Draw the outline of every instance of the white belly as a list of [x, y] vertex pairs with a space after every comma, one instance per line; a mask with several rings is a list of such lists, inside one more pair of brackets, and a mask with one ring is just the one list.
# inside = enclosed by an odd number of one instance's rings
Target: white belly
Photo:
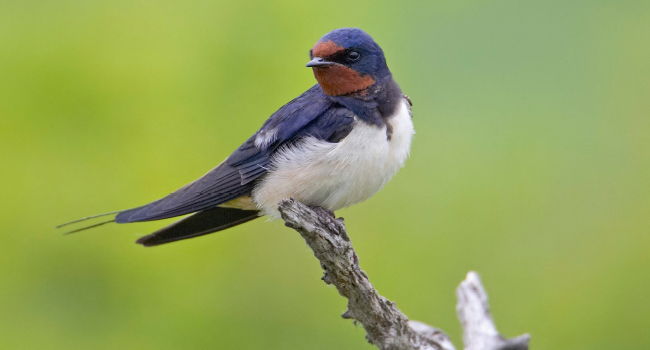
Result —
[[403, 165], [408, 156], [412, 136], [414, 132], [408, 105], [405, 99], [397, 109], [395, 114], [386, 120], [392, 126], [392, 136], [388, 141], [385, 126], [380, 127], [357, 121], [352, 130], [344, 139], [337, 143], [331, 143], [313, 138], [306, 138], [297, 145], [279, 150], [273, 161], [271, 170], [253, 191], [252, 196], [254, 202], [263, 214], [279, 218], [278, 204], [282, 199], [293, 198], [310, 205], [320, 206], [333, 211], [367, 199], [379, 190]]

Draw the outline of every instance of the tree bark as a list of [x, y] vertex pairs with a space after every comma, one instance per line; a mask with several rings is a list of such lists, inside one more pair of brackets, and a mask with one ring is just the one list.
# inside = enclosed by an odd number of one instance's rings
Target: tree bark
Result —
[[[347, 310], [341, 317], [356, 320], [365, 328], [367, 341], [383, 350], [456, 350], [449, 338], [443, 331], [420, 322], [410, 320], [389, 300], [379, 294], [359, 266], [359, 260], [349, 238], [342, 218], [336, 219], [331, 212], [319, 207], [310, 207], [292, 199], [281, 201], [279, 209], [285, 224], [299, 232], [320, 263], [325, 275], [322, 278], [325, 283], [334, 285], [340, 294], [348, 300]], [[463, 338], [466, 350], [528, 350], [529, 335], [525, 335], [509, 340], [502, 337], [497, 331], [489, 311], [486, 294], [477, 274], [471, 271], [457, 289], [458, 302], [457, 309], [463, 330]]]

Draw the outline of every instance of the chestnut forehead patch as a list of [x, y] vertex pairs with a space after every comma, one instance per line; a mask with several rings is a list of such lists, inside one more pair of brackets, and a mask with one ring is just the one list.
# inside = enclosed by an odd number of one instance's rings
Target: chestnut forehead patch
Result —
[[319, 42], [313, 47], [312, 52], [313, 57], [327, 57], [344, 50], [345, 48], [342, 47], [330, 40], [325, 42]]

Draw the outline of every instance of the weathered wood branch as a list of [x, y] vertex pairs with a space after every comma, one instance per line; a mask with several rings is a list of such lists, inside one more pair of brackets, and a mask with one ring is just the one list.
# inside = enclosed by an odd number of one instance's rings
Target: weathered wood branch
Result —
[[[342, 317], [358, 321], [366, 331], [368, 341], [383, 350], [454, 350], [454, 347], [446, 334], [438, 329], [417, 321], [411, 321], [390, 301], [378, 293], [360, 267], [358, 258], [353, 248], [342, 219], [336, 219], [330, 211], [316, 207], [310, 207], [295, 200], [289, 199], [280, 203], [279, 209], [286, 225], [298, 231], [314, 253], [324, 271], [323, 282], [334, 285], [340, 294], [348, 299], [348, 307]], [[476, 273], [471, 272], [458, 288], [458, 314], [464, 329], [465, 350], [528, 350], [528, 335], [508, 340], [500, 336], [495, 327], [489, 312], [486, 294]]]
[[463, 339], [465, 350], [487, 350], [491, 349], [510, 350], [527, 350], [530, 336], [526, 334], [510, 339], [504, 339], [497, 330], [489, 310], [488, 297], [477, 273], [470, 271], [458, 287], [456, 292], [457, 298], [457, 312], [463, 331]]

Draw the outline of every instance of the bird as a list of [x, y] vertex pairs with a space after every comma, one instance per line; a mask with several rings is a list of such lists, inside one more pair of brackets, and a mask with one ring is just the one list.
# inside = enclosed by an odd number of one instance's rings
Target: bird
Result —
[[383, 50], [368, 33], [358, 28], [340, 28], [323, 35], [309, 51], [309, 61], [305, 66], [311, 68], [317, 83], [273, 113], [262, 126], [224, 161], [198, 179], [162, 198], [138, 207], [82, 218], [58, 226], [62, 227], [102, 216], [115, 215], [112, 219], [67, 232], [71, 233], [113, 222], [120, 224], [158, 220], [193, 214], [141, 238], [135, 241], [144, 246], [154, 246], [195, 237], [223, 230], [264, 216], [280, 218], [279, 201], [292, 198], [308, 205], [321, 207], [332, 212], [368, 199], [383, 187], [404, 164], [409, 155], [414, 129], [412, 121], [412, 103], [395, 81], [388, 67]]

